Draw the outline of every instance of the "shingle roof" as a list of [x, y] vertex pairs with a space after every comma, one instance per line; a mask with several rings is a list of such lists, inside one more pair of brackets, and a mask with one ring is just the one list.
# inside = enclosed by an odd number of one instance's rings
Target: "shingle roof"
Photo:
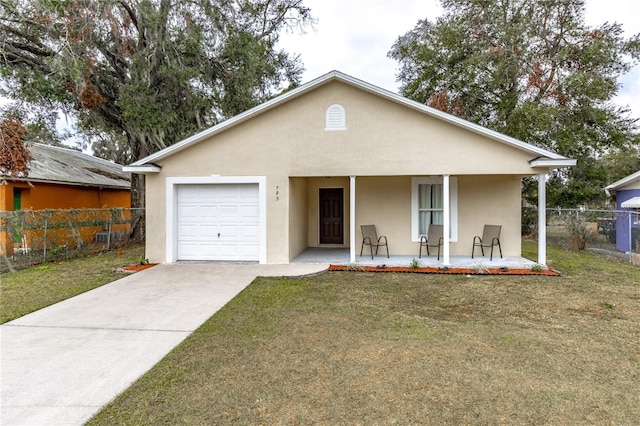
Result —
[[3, 178], [13, 180], [50, 182], [70, 185], [93, 186], [109, 188], [130, 188], [131, 174], [123, 171], [121, 165], [86, 154], [82, 152], [70, 149], [34, 143], [27, 143], [26, 145], [32, 155], [32, 160], [29, 165], [30, 170], [27, 177], [2, 176]]

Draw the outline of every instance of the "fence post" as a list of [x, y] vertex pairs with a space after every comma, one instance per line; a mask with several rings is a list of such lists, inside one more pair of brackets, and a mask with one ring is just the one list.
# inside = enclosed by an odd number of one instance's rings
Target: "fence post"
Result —
[[107, 250], [110, 250], [111, 230], [112, 230], [112, 221], [113, 217], [111, 211], [110, 214], [108, 227], [107, 242]]
[[633, 264], [633, 249], [632, 244], [633, 240], [632, 235], [632, 212], [628, 212], [628, 225], [629, 245], [629, 262]]
[[43, 241], [43, 263], [46, 263], [47, 243], [47, 231], [48, 221], [46, 217], [45, 218], [44, 228]]

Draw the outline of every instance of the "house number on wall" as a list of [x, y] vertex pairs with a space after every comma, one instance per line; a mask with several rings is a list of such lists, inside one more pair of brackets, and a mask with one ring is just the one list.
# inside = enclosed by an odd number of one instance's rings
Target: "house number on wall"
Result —
[[279, 199], [279, 186], [276, 186], [275, 197], [275, 201], [278, 201]]

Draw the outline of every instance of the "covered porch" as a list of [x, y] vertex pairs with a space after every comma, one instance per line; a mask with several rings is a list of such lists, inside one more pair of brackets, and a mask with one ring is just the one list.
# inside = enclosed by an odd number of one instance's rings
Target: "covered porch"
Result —
[[[425, 176], [358, 176], [289, 177], [289, 260], [292, 264], [309, 262], [369, 266], [383, 265], [392, 266], [409, 266], [418, 255], [422, 231], [418, 225], [420, 214], [418, 189], [421, 185], [439, 187], [441, 203], [438, 207], [440, 222], [450, 238], [444, 238], [439, 259], [434, 256], [423, 256], [419, 261], [422, 267], [507, 268], [530, 268], [534, 265], [546, 265], [546, 243], [545, 226], [540, 226], [538, 236], [539, 246], [537, 262], [520, 257], [521, 247], [521, 175], [462, 175], [452, 176], [446, 174]], [[481, 235], [484, 224], [498, 224], [503, 229], [500, 238], [504, 259], [496, 253], [491, 261], [488, 255], [471, 257], [471, 247], [475, 235]], [[381, 254], [372, 260], [370, 256], [359, 256], [362, 239], [361, 225], [374, 224], [379, 234], [388, 237], [391, 259]], [[545, 175], [539, 174], [540, 211], [545, 211]], [[543, 214], [539, 220], [544, 224], [546, 218]]]

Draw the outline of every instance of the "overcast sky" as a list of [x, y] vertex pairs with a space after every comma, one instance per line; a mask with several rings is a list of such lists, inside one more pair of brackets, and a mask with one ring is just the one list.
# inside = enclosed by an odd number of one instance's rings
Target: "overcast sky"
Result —
[[[433, 20], [442, 13], [439, 0], [305, 0], [304, 4], [311, 8], [311, 14], [317, 21], [313, 29], [309, 28], [305, 34], [283, 34], [280, 45], [289, 52], [299, 54], [306, 69], [302, 82], [306, 82], [333, 70], [337, 70], [396, 93], [399, 85], [395, 81], [397, 62], [386, 57], [388, 52], [397, 38], [413, 28], [420, 19]], [[640, 0], [586, 0], [586, 21], [589, 26], [607, 22], [617, 22], [623, 25], [626, 38], [640, 31]], [[636, 67], [620, 81], [623, 86], [615, 100], [619, 105], [631, 107], [633, 117], [640, 118], [640, 66]]]

